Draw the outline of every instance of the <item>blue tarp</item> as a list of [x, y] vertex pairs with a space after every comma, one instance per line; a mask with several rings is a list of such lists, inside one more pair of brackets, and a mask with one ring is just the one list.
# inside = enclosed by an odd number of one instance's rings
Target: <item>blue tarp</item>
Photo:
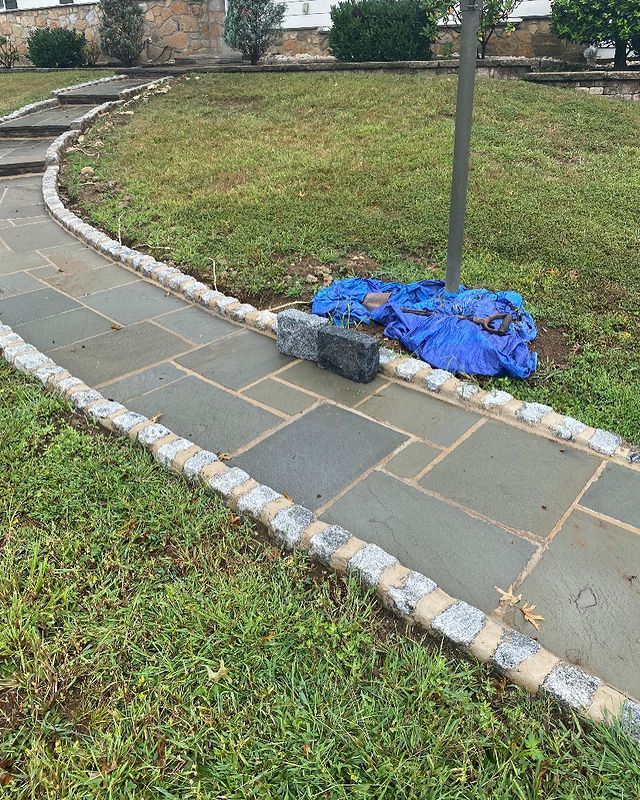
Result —
[[[444, 281], [430, 280], [408, 284], [384, 282], [370, 279], [351, 278], [335, 282], [317, 293], [311, 307], [315, 314], [330, 317], [338, 324], [347, 325], [373, 322], [384, 326], [385, 336], [399, 340], [407, 350], [435, 367], [469, 375], [527, 378], [536, 370], [538, 356], [529, 350], [527, 343], [535, 339], [537, 332], [533, 318], [525, 311], [523, 298], [518, 293], [509, 291], [495, 293], [488, 290], [462, 287], [458, 293], [446, 294]], [[489, 333], [473, 322], [458, 316], [487, 317], [496, 313], [513, 314], [514, 320], [504, 337]], [[370, 311], [362, 304], [366, 294], [391, 292], [389, 301], [374, 311]], [[403, 312], [402, 307], [437, 312], [427, 317]]]

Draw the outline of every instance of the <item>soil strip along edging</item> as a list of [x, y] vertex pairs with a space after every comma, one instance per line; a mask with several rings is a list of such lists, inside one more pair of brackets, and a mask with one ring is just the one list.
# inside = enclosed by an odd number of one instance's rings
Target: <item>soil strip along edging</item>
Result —
[[[380, 348], [380, 361], [382, 373], [449, 402], [533, 431], [553, 440], [561, 440], [627, 465], [640, 465], [640, 446], [627, 445], [616, 433], [591, 427], [572, 417], [558, 413], [550, 406], [541, 403], [520, 401], [508, 392], [497, 390], [481, 390], [473, 381], [459, 379], [449, 371], [434, 368], [422, 360], [404, 356], [387, 348]], [[83, 220], [64, 206], [58, 192], [59, 169], [66, 151], [97, 117], [120, 105], [126, 98], [156, 87], [170, 78], [163, 77], [154, 82], [123, 91], [121, 100], [104, 103], [78, 121], [76, 130], [67, 131], [54, 141], [47, 152], [47, 168], [43, 177], [43, 192], [45, 204], [51, 216], [74, 235], [99, 252], [132, 268], [192, 302], [198, 302], [217, 313], [266, 333], [277, 333], [277, 315], [269, 311], [260, 311], [252, 305], [217, 291], [178, 269], [122, 244]]]

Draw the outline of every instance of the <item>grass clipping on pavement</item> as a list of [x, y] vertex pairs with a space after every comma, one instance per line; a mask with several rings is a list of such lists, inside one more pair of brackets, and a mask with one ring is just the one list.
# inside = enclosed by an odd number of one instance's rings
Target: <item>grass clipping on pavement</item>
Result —
[[[133, 116], [113, 117], [101, 124], [71, 156], [66, 188], [94, 222], [115, 236], [148, 250], [161, 261], [171, 260], [224, 291], [263, 308], [310, 297], [324, 281], [354, 273], [405, 281], [442, 277], [446, 257], [456, 78], [384, 74], [299, 73], [193, 76], [175, 84], [170, 91], [136, 107]], [[517, 392], [520, 399], [545, 403], [592, 425], [615, 431], [633, 442], [640, 442], [640, 231], [638, 207], [640, 192], [640, 104], [516, 81], [479, 79], [477, 84], [463, 276], [466, 285], [521, 291], [540, 325], [538, 372], [527, 382], [494, 381], [491, 385]], [[90, 164], [96, 171], [81, 180], [80, 170]]]
[[99, 432], [42, 389], [0, 365], [0, 743], [0, 795], [4, 798], [227, 798], [439, 798], [616, 798], [637, 796], [640, 780], [637, 746], [623, 734], [560, 713], [547, 702], [506, 686], [480, 665], [440, 652], [433, 643], [407, 636], [360, 586], [310, 567], [303, 556], [281, 554], [212, 497], [163, 472], [141, 448]]

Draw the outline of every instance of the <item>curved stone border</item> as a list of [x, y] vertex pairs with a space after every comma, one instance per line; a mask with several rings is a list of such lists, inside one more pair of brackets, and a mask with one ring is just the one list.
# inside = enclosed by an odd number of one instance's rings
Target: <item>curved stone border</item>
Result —
[[[399, 379], [456, 404], [530, 428], [544, 436], [568, 442], [625, 464], [640, 464], [640, 447], [626, 445], [616, 433], [591, 427], [571, 417], [557, 413], [552, 407], [543, 404], [519, 401], [508, 392], [497, 390], [482, 391], [475, 383], [457, 378], [449, 371], [434, 368], [422, 360], [404, 356], [386, 348], [380, 348], [381, 373]], [[77, 130], [66, 132], [54, 141], [47, 152], [47, 167], [43, 179], [43, 194], [48, 211], [58, 222], [87, 244], [114, 260], [119, 261], [193, 302], [198, 302], [218, 313], [267, 333], [277, 333], [277, 315], [268, 311], [260, 311], [251, 305], [217, 291], [178, 269], [121, 244], [87, 223], [64, 206], [58, 194], [59, 167], [65, 152], [94, 119], [122, 103], [124, 99], [152, 89], [169, 78], [163, 77], [155, 82], [123, 92], [123, 99], [99, 106], [79, 121]]]
[[269, 535], [283, 550], [305, 550], [311, 558], [341, 574], [352, 574], [375, 593], [387, 609], [404, 620], [486, 662], [516, 684], [535, 694], [539, 691], [598, 722], [621, 725], [632, 737], [640, 741], [640, 704], [577, 666], [562, 661], [534, 640], [485, 615], [481, 610], [448, 595], [426, 576], [402, 566], [397, 559], [376, 545], [359, 539], [343, 528], [319, 520], [313, 512], [267, 486], [260, 484], [242, 469], [227, 466], [216, 455], [142, 415], [106, 398], [25, 341], [8, 326], [0, 323], [0, 352], [9, 364], [71, 403], [74, 409], [108, 430], [130, 438], [145, 447], [162, 467], [183, 476], [189, 482], [203, 485], [220, 498], [234, 511], [265, 527]]
[[26, 105], [15, 111], [7, 115], [0, 117], [0, 124], [12, 120], [17, 119], [34, 112], [50, 109], [58, 105], [57, 95], [65, 94], [83, 87], [100, 83], [122, 80], [130, 80], [130, 75], [114, 75], [80, 83], [71, 86], [55, 89], [51, 91], [52, 98]]

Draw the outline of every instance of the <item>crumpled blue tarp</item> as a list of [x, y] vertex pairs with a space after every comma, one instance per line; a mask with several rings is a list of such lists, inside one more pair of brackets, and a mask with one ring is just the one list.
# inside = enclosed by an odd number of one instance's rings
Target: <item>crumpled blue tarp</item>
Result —
[[[407, 284], [358, 278], [336, 281], [316, 294], [312, 303], [312, 313], [332, 318], [337, 324], [347, 325], [374, 322], [384, 326], [386, 336], [400, 341], [407, 350], [435, 367], [469, 375], [527, 378], [536, 370], [537, 356], [526, 344], [536, 338], [537, 332], [533, 318], [525, 311], [523, 297], [512, 291], [494, 293], [484, 289], [468, 289], [462, 285], [458, 293], [446, 294], [444, 281], [430, 280]], [[488, 333], [470, 320], [460, 320], [457, 316], [486, 317], [496, 313], [513, 314], [514, 322], [505, 336]], [[361, 303], [369, 292], [392, 292], [389, 301], [372, 313]], [[439, 312], [428, 317], [401, 312], [403, 307]]]

